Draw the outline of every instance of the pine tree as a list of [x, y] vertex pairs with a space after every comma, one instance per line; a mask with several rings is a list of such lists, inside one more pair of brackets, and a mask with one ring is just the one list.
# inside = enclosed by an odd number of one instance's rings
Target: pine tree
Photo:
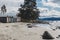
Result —
[[17, 16], [21, 17], [21, 21], [25, 21], [28, 20], [28, 21], [32, 20], [36, 20], [37, 19], [39, 15], [39, 11], [36, 6], [36, 0], [24, 0], [24, 5], [21, 5], [21, 8], [18, 9], [19, 12]]

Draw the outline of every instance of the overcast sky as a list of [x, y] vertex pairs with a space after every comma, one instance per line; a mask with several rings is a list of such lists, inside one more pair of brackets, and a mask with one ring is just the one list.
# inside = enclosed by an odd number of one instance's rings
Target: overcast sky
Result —
[[[37, 0], [36, 3], [37, 1], [37, 6], [38, 8], [41, 12], [42, 13], [44, 14], [42, 15], [56, 15], [60, 16], [60, 0]], [[17, 11], [20, 6], [20, 4], [23, 4], [24, 2], [24, 0], [0, 0], [0, 8], [4, 3], [6, 6], [8, 11], [6, 12], [17, 12]], [[43, 11], [44, 11], [45, 12], [43, 12]]]
[[47, 15], [48, 16], [55, 15], [60, 16], [60, 0], [37, 0], [37, 5], [39, 9], [41, 12], [40, 16], [41, 14], [42, 16], [42, 12], [44, 17], [45, 16]]
[[13, 11], [17, 12], [17, 10], [20, 6], [20, 4], [23, 4], [24, 0], [0, 0], [0, 9], [1, 7], [1, 6], [5, 4], [7, 9], [7, 12], [13, 12]]

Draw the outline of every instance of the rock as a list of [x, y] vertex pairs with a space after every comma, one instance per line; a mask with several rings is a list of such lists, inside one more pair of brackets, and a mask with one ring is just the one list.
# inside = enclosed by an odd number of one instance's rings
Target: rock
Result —
[[57, 29], [51, 29], [55, 31]]
[[10, 26], [5, 26], [8, 27]]
[[60, 38], [60, 35], [58, 35], [59, 36]]
[[59, 27], [58, 25], [56, 29], [60, 29], [60, 25]]
[[60, 36], [59, 34], [58, 37], [55, 38], [60, 38]]
[[32, 28], [32, 25], [31, 24], [27, 24], [28, 28]]
[[32, 28], [32, 26], [28, 26], [28, 28]]
[[45, 31], [42, 36], [43, 39], [54, 39], [50, 34], [48, 31]]
[[58, 38], [60, 37], [55, 37]]

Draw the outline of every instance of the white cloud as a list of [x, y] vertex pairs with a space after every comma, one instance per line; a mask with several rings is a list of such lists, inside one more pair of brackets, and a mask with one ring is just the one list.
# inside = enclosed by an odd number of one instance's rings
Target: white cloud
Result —
[[56, 17], [60, 17], [60, 12], [53, 9], [54, 10], [49, 10], [48, 8], [38, 7], [38, 8], [40, 12], [40, 14], [38, 15], [43, 16], [49, 17], [47, 16], [53, 16], [54, 15]]
[[43, 12], [44, 11], [49, 11], [49, 9], [48, 8], [38, 7], [39, 11]]
[[[60, 12], [56, 10], [53, 9], [57, 7], [58, 8], [60, 8], [60, 5], [57, 3], [52, 2], [55, 0], [46, 0], [49, 2], [47, 2], [44, 0], [42, 0], [42, 2], [43, 6], [46, 6], [51, 7], [51, 10], [47, 9], [49, 8], [39, 7], [37, 8], [39, 9], [41, 13], [40, 12], [40, 16], [53, 16], [60, 17]], [[58, 0], [56, 0], [56, 1], [57, 1]]]
[[48, 2], [49, 3], [44, 2], [43, 5], [46, 6], [57, 7], [59, 7], [60, 9], [60, 5], [56, 4], [58, 3]]
[[[21, 6], [19, 5], [24, 3], [24, 0], [0, 0], [0, 7], [4, 4], [5, 4], [7, 9], [7, 13], [10, 13], [8, 12], [12, 13], [14, 10], [14, 12], [18, 12], [18, 8]], [[11, 13], [11, 15], [12, 15], [12, 14]]]
[[49, 9], [48, 8], [38, 7], [38, 8], [40, 12], [41, 13], [38, 15], [43, 16], [47, 15], [47, 12], [49, 12]]
[[55, 10], [52, 10], [48, 12], [50, 16], [51, 15], [58, 15], [59, 17], [60, 13], [60, 12], [59, 12]]
[[53, 0], [52, 2], [59, 4], [60, 2], [60, 0]]
[[55, 10], [50, 10], [52, 11], [48, 11], [46, 12], [40, 13], [40, 16], [47, 16], [45, 17], [50, 16], [54, 17], [52, 16], [55, 15], [56, 15], [57, 18], [59, 16], [60, 18], [60, 12]]
[[[44, 0], [42, 0], [43, 7], [44, 6], [51, 6], [52, 8], [52, 10], [50, 12], [48, 8], [42, 8], [44, 7], [39, 8], [41, 7], [37, 8], [41, 11], [41, 14], [39, 15], [44, 16], [56, 15], [60, 15], [60, 12], [54, 10], [53, 8], [58, 7], [60, 8], [60, 5], [59, 4], [55, 2], [56, 3], [52, 2], [55, 0], [48, 0], [48, 2], [47, 2]], [[7, 12], [17, 12], [17, 11], [20, 6], [20, 4], [23, 4], [24, 2], [24, 0], [0, 0], [0, 7], [4, 4], [6, 4], [7, 10]]]
[[10, 7], [14, 6], [18, 6], [16, 5], [21, 6], [18, 4], [23, 4], [24, 2], [24, 0], [1, 0], [0, 3], [1, 6], [4, 4], [8, 6], [12, 6]]
[[7, 12], [16, 11], [17, 13], [18, 7], [7, 7]]

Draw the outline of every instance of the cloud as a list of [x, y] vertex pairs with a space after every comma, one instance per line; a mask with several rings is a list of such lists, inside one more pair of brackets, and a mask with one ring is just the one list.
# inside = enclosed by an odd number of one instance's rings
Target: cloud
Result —
[[15, 15], [18, 11], [18, 8], [21, 6], [19, 5], [24, 3], [24, 0], [0, 0], [0, 9], [1, 7], [1, 6], [5, 4], [7, 9], [7, 13], [9, 14], [9, 13], [12, 15], [14, 15], [10, 13], [12, 13], [14, 12]]
[[40, 14], [40, 16], [47, 16], [45, 17], [50, 16], [52, 16], [52, 18], [54, 14], [57, 18], [59, 16], [60, 18], [60, 12], [55, 10], [50, 10], [52, 11], [47, 11]]
[[[59, 11], [54, 10], [55, 8], [60, 8], [60, 4], [59, 3], [60, 3], [60, 0], [43, 0], [38, 2], [38, 3], [41, 3], [37, 5], [40, 5], [40, 7], [37, 8], [41, 11], [41, 14], [40, 14], [41, 16], [49, 16], [49, 15], [60, 15], [60, 12]], [[11, 13], [12, 12], [12, 13], [14, 12], [17, 13], [18, 12], [17, 10], [18, 10], [19, 7], [20, 7], [20, 4], [23, 4], [24, 3], [24, 0], [0, 0], [0, 8], [2, 5], [5, 4], [7, 8], [7, 13], [9, 13], [10, 12]], [[49, 8], [46, 7], [46, 8], [44, 6], [48, 6], [48, 7], [51, 7], [51, 10], [49, 10]], [[46, 1], [47, 1], [47, 2]], [[40, 4], [41, 4], [41, 5]]]
[[51, 2], [58, 3], [59, 5], [60, 1], [60, 0], [54, 0]]
[[40, 14], [40, 16], [51, 17], [60, 17], [60, 12], [56, 10], [52, 9], [54, 10], [49, 10], [48, 8], [40, 7], [38, 7], [38, 8], [40, 12], [39, 16]]
[[6, 6], [12, 6], [10, 7], [15, 6], [13, 7], [17, 6], [21, 6], [19, 5], [24, 3], [24, 0], [1, 0], [0, 3], [1, 7], [4, 3]]
[[38, 8], [40, 12], [41, 13], [38, 15], [43, 16], [47, 15], [47, 12], [49, 12], [49, 10], [50, 9], [42, 7], [38, 7]]
[[60, 12], [59, 12], [55, 10], [52, 10], [48, 12], [50, 15], [60, 15]]
[[47, 8], [42, 7], [38, 7], [39, 11], [41, 12], [45, 11], [49, 11], [49, 9]]
[[[40, 7], [44, 7], [45, 9], [45, 7], [50, 9], [48, 10], [54, 10], [56, 8], [60, 8], [60, 5], [57, 3], [52, 2], [55, 1], [55, 0], [41, 0], [41, 2], [37, 2], [37, 6]], [[56, 0], [57, 1], [59, 0]], [[47, 2], [46, 3], [46, 1], [47, 1]]]
[[54, 3], [50, 1], [51, 2], [46, 3], [45, 1], [43, 4], [45, 6], [57, 7], [59, 7], [60, 9], [60, 5], [59, 5], [56, 3]]
[[24, 0], [0, 0], [0, 7], [4, 4], [5, 4], [7, 8], [10, 8], [15, 7], [13, 8], [18, 7], [16, 8], [20, 7], [20, 4], [23, 4]]

